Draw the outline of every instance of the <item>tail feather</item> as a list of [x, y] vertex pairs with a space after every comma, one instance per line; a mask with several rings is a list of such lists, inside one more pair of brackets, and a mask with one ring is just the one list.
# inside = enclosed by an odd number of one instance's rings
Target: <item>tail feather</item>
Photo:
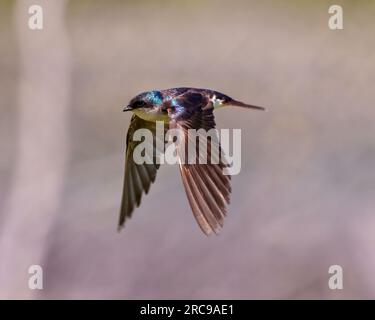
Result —
[[247, 104], [244, 103], [239, 101], [233, 100], [229, 102], [228, 101], [228, 105], [236, 106], [239, 107], [255, 109], [260, 110], [265, 110], [265, 108], [263, 107]]

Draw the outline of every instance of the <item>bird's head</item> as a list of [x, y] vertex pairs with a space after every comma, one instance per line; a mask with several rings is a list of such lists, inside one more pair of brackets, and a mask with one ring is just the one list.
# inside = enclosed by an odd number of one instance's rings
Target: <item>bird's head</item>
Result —
[[144, 92], [138, 95], [132, 99], [126, 107], [124, 107], [123, 111], [131, 111], [137, 109], [150, 109], [155, 108], [161, 105], [163, 101], [163, 99], [162, 95], [160, 91], [147, 91], [149, 92]]

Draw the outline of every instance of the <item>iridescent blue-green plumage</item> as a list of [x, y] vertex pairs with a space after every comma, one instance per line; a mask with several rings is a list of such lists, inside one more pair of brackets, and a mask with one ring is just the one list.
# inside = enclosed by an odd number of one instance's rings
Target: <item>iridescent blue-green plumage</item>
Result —
[[156, 90], [152, 90], [154, 91], [149, 91], [141, 93], [131, 100], [130, 105], [140, 101], [143, 101], [148, 103], [152, 105], [160, 105], [163, 101], [163, 96], [161, 92]]
[[[140, 128], [147, 128], [152, 132], [155, 139], [155, 121], [162, 120], [171, 128], [176, 128], [182, 131], [184, 137], [183, 144], [187, 144], [188, 138], [188, 129], [201, 129], [208, 130], [216, 127], [213, 111], [218, 108], [226, 106], [235, 106], [263, 110], [263, 108], [243, 103], [217, 91], [206, 89], [182, 87], [162, 90], [156, 90], [144, 92], [134, 97], [123, 111], [131, 111], [135, 114], [132, 118], [131, 124], [128, 131], [124, 186], [120, 216], [119, 227], [123, 225], [126, 219], [130, 217], [134, 208], [139, 206], [143, 192], [147, 193], [156, 176], [158, 165], [143, 165], [135, 164], [132, 158], [132, 152], [138, 142], [132, 140], [133, 133]], [[222, 157], [218, 163], [209, 162], [203, 165], [197, 161], [193, 164], [180, 164], [180, 170], [184, 187], [193, 213], [200, 227], [205, 234], [217, 233], [223, 225], [223, 220], [226, 214], [226, 208], [229, 203], [231, 190], [230, 181], [230, 176], [223, 174], [223, 170], [227, 165]], [[211, 155], [211, 147], [215, 142], [221, 148], [218, 139], [210, 139], [207, 143], [207, 160]], [[179, 145], [178, 150], [179, 157], [186, 149], [186, 145]]]

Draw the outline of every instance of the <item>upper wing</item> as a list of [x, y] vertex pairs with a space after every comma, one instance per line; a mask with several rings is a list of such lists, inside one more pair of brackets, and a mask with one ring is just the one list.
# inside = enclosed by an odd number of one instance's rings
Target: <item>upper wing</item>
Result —
[[152, 164], [137, 164], [134, 162], [133, 155], [134, 150], [141, 141], [134, 141], [133, 138], [134, 132], [139, 129], [149, 129], [153, 135], [153, 143], [152, 150], [155, 151], [156, 129], [156, 123], [146, 121], [134, 115], [133, 115], [127, 134], [127, 139], [125, 169], [122, 199], [119, 221], [119, 230], [124, 224], [126, 219], [131, 217], [134, 208], [139, 206], [143, 192], [148, 193], [150, 186], [155, 180], [158, 169], [160, 165], [155, 162], [155, 152], [151, 155], [153, 158]]
[[[180, 163], [180, 171], [185, 189], [191, 208], [200, 227], [205, 234], [210, 234], [212, 231], [217, 233], [223, 225], [223, 220], [226, 213], [226, 207], [230, 200], [231, 187], [230, 184], [230, 176], [222, 174], [227, 162], [220, 155], [221, 150], [219, 141], [217, 136], [207, 140], [207, 145], [197, 145], [196, 150], [196, 160], [195, 164]], [[180, 158], [187, 149], [187, 145], [192, 138], [188, 134], [188, 129], [203, 129], [207, 130], [215, 128], [215, 123], [212, 103], [204, 97], [199, 98], [195, 92], [193, 97], [185, 94], [183, 98], [175, 100], [175, 109], [170, 110], [171, 118], [170, 127], [180, 129], [182, 134], [177, 149]], [[207, 164], [200, 164], [199, 159], [204, 148], [207, 147]], [[212, 151], [215, 145], [218, 145], [219, 155], [218, 161], [211, 161], [216, 157]], [[187, 162], [187, 157], [185, 156], [185, 162]]]

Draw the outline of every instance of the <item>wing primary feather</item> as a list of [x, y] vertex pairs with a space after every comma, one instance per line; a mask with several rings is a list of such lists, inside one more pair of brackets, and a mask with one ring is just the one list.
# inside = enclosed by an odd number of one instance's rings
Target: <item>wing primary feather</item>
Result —
[[[196, 145], [196, 160], [195, 164], [185, 164], [181, 163], [181, 155], [187, 148], [187, 143], [196, 141], [192, 141], [188, 133], [188, 129], [203, 129], [207, 130], [215, 128], [215, 123], [212, 106], [194, 106], [190, 104], [190, 108], [195, 108], [184, 114], [180, 114], [172, 115], [171, 128], [178, 128], [182, 130], [183, 138], [179, 141], [178, 150], [178, 154], [180, 157], [180, 169], [183, 182], [190, 205], [198, 224], [205, 234], [213, 232], [218, 233], [223, 225], [224, 219], [227, 213], [227, 205], [230, 200], [230, 176], [224, 175], [223, 170], [226, 165], [221, 157], [221, 148], [219, 140], [217, 136], [206, 139], [200, 140], [198, 145]], [[203, 163], [199, 160], [203, 159], [201, 152], [207, 152], [207, 163]], [[201, 100], [194, 96], [190, 100], [186, 98], [188, 104], [194, 100], [199, 101]], [[185, 101], [179, 101], [180, 106]], [[215, 146], [215, 152], [212, 151]], [[185, 159], [188, 159], [185, 154]]]
[[180, 168], [182, 169], [180, 170], [186, 194], [194, 215], [197, 221], [199, 226], [203, 232], [207, 235], [211, 234], [213, 230], [213, 229], [207, 220], [207, 219], [199, 207], [194, 198], [195, 196], [190, 185], [189, 178], [186, 177], [186, 173], [184, 168]]
[[207, 212], [214, 217], [221, 227], [223, 226], [223, 215], [220, 208], [217, 204], [212, 194], [212, 190], [209, 190], [209, 188], [207, 188], [208, 181], [207, 176], [201, 173], [200, 174], [200, 169], [196, 165], [192, 165], [192, 171], [191, 169], [192, 176], [194, 181], [196, 181], [196, 184], [204, 201], [205, 206], [209, 209]]
[[[191, 175], [191, 172], [184, 166], [185, 176], [185, 181], [188, 185], [192, 193], [193, 197], [188, 200], [193, 210], [194, 215], [198, 221], [197, 216], [201, 215], [204, 217], [213, 232], [217, 233], [217, 224], [215, 216], [211, 212], [209, 208], [205, 202], [202, 196], [201, 192], [196, 184], [196, 183]], [[194, 208], [198, 208], [198, 211], [194, 211]]]
[[[128, 131], [126, 141], [126, 156], [123, 189], [118, 228], [120, 230], [124, 224], [127, 218], [130, 218], [134, 209], [140, 205], [143, 193], [147, 194], [149, 192], [151, 184], [155, 181], [156, 176], [159, 165], [155, 163], [154, 152], [152, 156], [145, 153], [145, 157], [149, 162], [142, 164], [138, 164], [134, 162], [133, 156], [134, 148], [141, 142], [132, 140], [135, 131], [141, 128], [145, 128], [151, 130], [153, 134], [153, 147], [155, 146], [156, 130], [155, 123], [146, 121], [134, 115], [133, 115]], [[150, 165], [149, 160], [152, 160]]]

